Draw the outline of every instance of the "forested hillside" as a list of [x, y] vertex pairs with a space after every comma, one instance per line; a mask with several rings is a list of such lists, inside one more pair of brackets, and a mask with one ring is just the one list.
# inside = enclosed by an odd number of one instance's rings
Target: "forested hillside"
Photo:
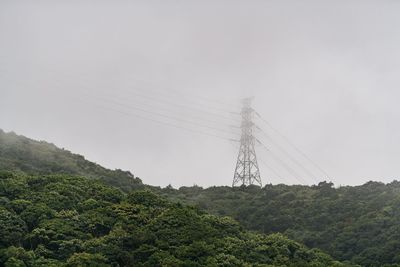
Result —
[[197, 209], [169, 202], [148, 191], [137, 191], [127, 194], [94, 180], [64, 175], [38, 176], [18, 175], [4, 171], [0, 176], [0, 265], [8, 267], [15, 266], [199, 266], [291, 266], [295, 267], [308, 266], [346, 266], [332, 260], [330, 256], [316, 250], [311, 250], [279, 234], [265, 235], [246, 232], [234, 221], [227, 217], [217, 217], [203, 212]]
[[[90, 186], [96, 188], [100, 185], [93, 180], [85, 186], [82, 178], [72, 178], [71, 175], [82, 175], [117, 187], [127, 192], [131, 189], [137, 190], [146, 188], [158, 195], [162, 195], [174, 203], [178, 202], [196, 206], [198, 210], [191, 209], [198, 216], [202, 216], [199, 210], [203, 210], [215, 215], [234, 217], [245, 229], [267, 234], [280, 233], [311, 248], [318, 248], [336, 259], [366, 266], [400, 266], [400, 183], [395, 181], [389, 184], [370, 182], [362, 186], [334, 188], [332, 184], [324, 182], [314, 186], [266, 185], [263, 189], [255, 186], [234, 188], [228, 187], [213, 187], [205, 189], [198, 187], [182, 187], [178, 190], [168, 187], [163, 189], [144, 185], [136, 178], [128, 172], [108, 170], [94, 163], [85, 160], [83, 156], [76, 155], [45, 142], [38, 142], [15, 134], [0, 132], [0, 170], [14, 171], [13, 178], [7, 178], [8, 183], [2, 182], [1, 205], [8, 210], [7, 216], [22, 216], [20, 212], [9, 205], [17, 198], [24, 199], [31, 203], [43, 200], [45, 205], [39, 204], [38, 209], [45, 207], [39, 219], [46, 218], [47, 207], [51, 207], [53, 216], [64, 209], [69, 211], [76, 210], [79, 214], [86, 211], [81, 209], [81, 205], [68, 199], [77, 197], [81, 203], [80, 195], [82, 190], [88, 190], [81, 198], [101, 200], [91, 195]], [[29, 222], [22, 218], [28, 230], [21, 235], [19, 243], [13, 245], [24, 245], [25, 249], [30, 249], [26, 242], [27, 235], [33, 229]], [[105, 190], [119, 197], [117, 202], [125, 202], [123, 193], [111, 188], [100, 186]], [[26, 181], [46, 180], [45, 185], [50, 184], [48, 189], [36, 187]], [[43, 178], [34, 175], [30, 177], [24, 174], [69, 174], [65, 176], [54, 176]], [[109, 223], [110, 217], [104, 217], [99, 225], [94, 221], [90, 227], [100, 227], [104, 223]], [[105, 235], [111, 229], [109, 225], [106, 231], [96, 235]], [[90, 211], [97, 220], [97, 212]], [[59, 249], [50, 244], [48, 249]], [[76, 240], [82, 237], [73, 235]], [[243, 261], [249, 261], [245, 258], [239, 259]], [[55, 201], [51, 205], [47, 201]], [[157, 242], [156, 247], [163, 244]], [[52, 207], [58, 203], [58, 208]], [[28, 195], [31, 190], [33, 196]], [[67, 260], [66, 256], [61, 260]]]
[[115, 170], [110, 170], [90, 161], [86, 160], [83, 156], [71, 153], [71, 152], [57, 147], [53, 144], [48, 143], [44, 141], [36, 141], [14, 133], [6, 133], [0, 129], [0, 170], [7, 170], [18, 171], [33, 174], [47, 174], [60, 173], [79, 175], [94, 179], [99, 179], [110, 185], [118, 187], [125, 191], [138, 187], [142, 184], [140, 179], [134, 177], [129, 171]]
[[317, 247], [337, 259], [348, 260], [363, 266], [391, 266], [400, 266], [400, 182], [395, 181], [389, 184], [370, 182], [361, 186], [333, 188], [333, 184], [324, 182], [312, 187], [306, 186], [268, 185], [261, 189], [255, 186], [238, 188], [224, 187], [213, 187], [206, 189], [198, 187], [183, 187], [178, 190], [166, 187], [161, 193], [173, 200], [189, 203], [217, 215], [231, 216], [240, 222], [245, 228], [258, 231], [266, 234], [280, 232], [297, 241], [305, 244], [309, 247]]

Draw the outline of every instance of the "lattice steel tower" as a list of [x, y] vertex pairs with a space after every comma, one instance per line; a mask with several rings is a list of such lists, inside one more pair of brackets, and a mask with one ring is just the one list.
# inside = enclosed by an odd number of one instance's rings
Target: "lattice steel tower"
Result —
[[253, 120], [254, 111], [251, 106], [252, 98], [247, 98], [242, 100], [243, 106], [241, 113], [242, 118], [241, 127], [241, 132], [240, 147], [232, 186], [239, 185], [248, 185], [257, 184], [262, 186], [261, 178], [256, 156], [255, 149], [255, 145], [256, 139], [253, 135], [253, 131], [255, 127]]

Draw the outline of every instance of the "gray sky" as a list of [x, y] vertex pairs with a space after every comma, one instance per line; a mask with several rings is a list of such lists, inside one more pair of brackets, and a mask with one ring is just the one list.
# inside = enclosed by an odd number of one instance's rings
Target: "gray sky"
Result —
[[[255, 96], [254, 107], [261, 116], [267, 120], [328, 173], [336, 184], [361, 184], [369, 180], [389, 182], [399, 177], [400, 169], [399, 115], [400, 81], [400, 1], [296, 1], [35, 1], [1, 0], [0, 8], [0, 128], [57, 144], [107, 167], [130, 170], [147, 184], [180, 186], [197, 184], [203, 186], [231, 184], [237, 153], [237, 144], [193, 131], [233, 138], [236, 129], [228, 126], [237, 123], [238, 116], [225, 111], [237, 111], [240, 97]], [[263, 143], [288, 166], [283, 166], [261, 147], [257, 147], [263, 183], [313, 183], [324, 179], [322, 173], [265, 124], [258, 119], [256, 123], [274, 139], [273, 143], [258, 133]], [[265, 162], [284, 178], [279, 177], [266, 168]], [[313, 173], [315, 178], [305, 173], [304, 168]], [[276, 144], [290, 154], [291, 160]]]

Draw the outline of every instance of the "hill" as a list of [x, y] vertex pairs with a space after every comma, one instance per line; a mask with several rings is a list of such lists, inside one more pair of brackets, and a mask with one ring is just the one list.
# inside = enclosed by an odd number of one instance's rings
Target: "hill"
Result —
[[79, 175], [94, 179], [99, 179], [110, 185], [115, 186], [125, 191], [130, 190], [134, 188], [141, 187], [142, 183], [140, 179], [133, 176], [129, 171], [115, 170], [110, 170], [87, 160], [81, 155], [71, 153], [70, 151], [58, 148], [53, 144], [42, 141], [36, 141], [14, 133], [6, 133], [0, 129], [0, 170], [8, 170], [33, 174], [54, 174], [52, 173]]
[[315, 249], [311, 250], [279, 234], [266, 235], [251, 233], [243, 230], [238, 223], [227, 217], [218, 217], [210, 215], [195, 208], [172, 203], [148, 191], [137, 191], [127, 194], [94, 180], [66, 175], [32, 176], [2, 172], [0, 178], [0, 266], [7, 266], [194, 266], [315, 266], [346, 266], [338, 262], [333, 261], [331, 257]]
[[239, 221], [246, 229], [255, 230], [266, 234], [280, 232], [292, 239], [311, 247], [315, 247], [342, 261], [349, 261], [364, 266], [400, 266], [400, 182], [395, 181], [389, 184], [374, 182], [369, 182], [361, 186], [348, 186], [336, 188], [330, 183], [323, 182], [316, 186], [307, 186], [267, 185], [263, 188], [254, 186], [237, 188], [225, 187], [213, 187], [205, 189], [198, 187], [182, 187], [178, 190], [167, 188], [163, 189], [158, 192], [172, 200], [192, 204], [215, 215], [230, 216]]
[[22, 173], [39, 174], [52, 174], [56, 173], [85, 176], [119, 188], [126, 192], [132, 189], [148, 189], [167, 198], [174, 203], [179, 202], [194, 206], [215, 215], [232, 217], [247, 229], [265, 234], [280, 233], [308, 247], [318, 248], [336, 259], [347, 261], [364, 266], [400, 266], [400, 184], [396, 181], [389, 184], [370, 182], [362, 186], [334, 188], [332, 184], [324, 182], [314, 186], [266, 185], [263, 189], [255, 186], [237, 188], [225, 187], [212, 187], [205, 189], [198, 187], [182, 187], [178, 190], [168, 187], [163, 189], [142, 184], [140, 180], [128, 172], [109, 170], [86, 160], [83, 156], [77, 155], [45, 142], [38, 142], [16, 134], [0, 132], [0, 170], [10, 170]]

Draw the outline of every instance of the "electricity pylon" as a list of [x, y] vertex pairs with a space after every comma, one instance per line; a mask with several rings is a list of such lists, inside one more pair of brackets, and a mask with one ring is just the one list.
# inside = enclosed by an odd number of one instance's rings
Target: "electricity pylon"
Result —
[[241, 113], [242, 118], [241, 127], [241, 132], [240, 147], [232, 186], [239, 185], [251, 185], [256, 183], [261, 186], [262, 186], [261, 178], [256, 156], [255, 149], [255, 143], [256, 139], [253, 134], [255, 126], [252, 119], [255, 112], [254, 111], [251, 106], [252, 98], [247, 98], [242, 100], [243, 106]]

